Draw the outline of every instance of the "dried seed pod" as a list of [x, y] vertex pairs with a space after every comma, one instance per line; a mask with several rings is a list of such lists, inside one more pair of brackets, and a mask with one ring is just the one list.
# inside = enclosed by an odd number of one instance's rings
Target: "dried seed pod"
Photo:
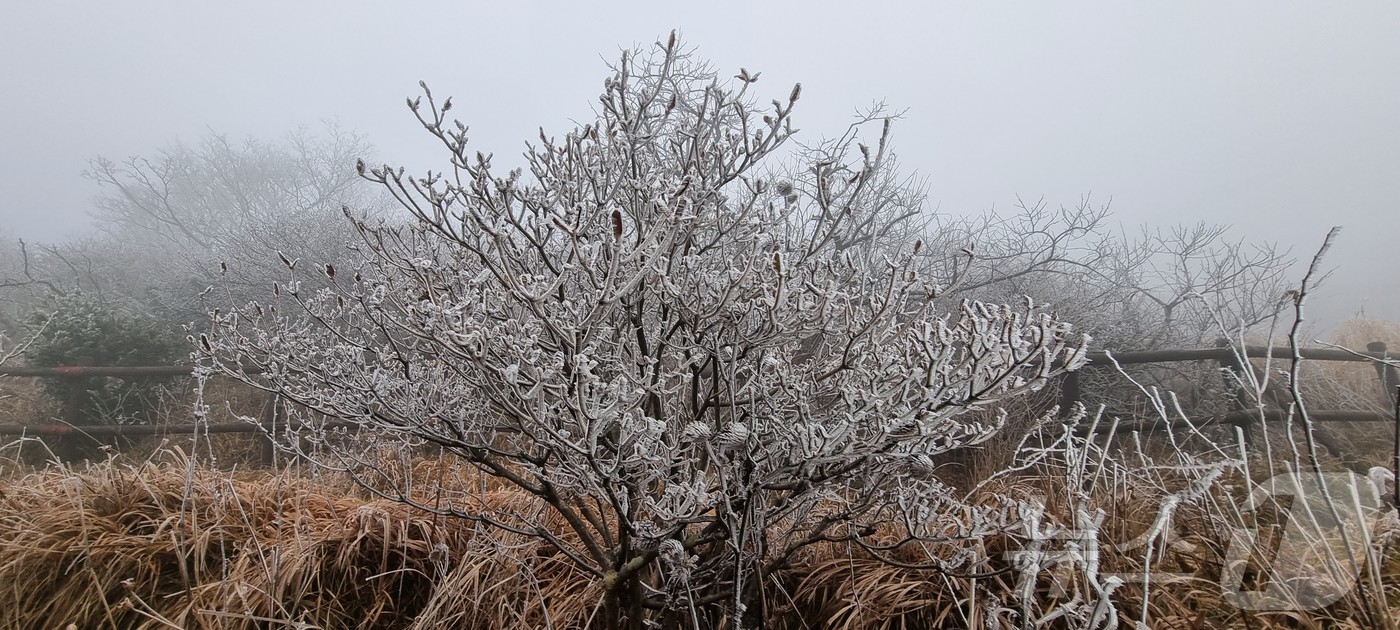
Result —
[[739, 423], [731, 423], [722, 430], [715, 438], [716, 443], [722, 448], [727, 449], [739, 449], [746, 445], [751, 433], [749, 429], [746, 425]]
[[667, 539], [660, 542], [659, 547], [660, 551], [659, 553], [669, 559], [681, 558], [685, 556], [686, 552], [684, 545], [681, 541], [673, 539]]
[[909, 457], [907, 463], [911, 471], [920, 474], [931, 474], [937, 470], [932, 460], [928, 455], [922, 454], [916, 454]]
[[682, 434], [683, 438], [690, 440], [699, 440], [708, 439], [713, 433], [711, 427], [705, 421], [694, 421], [687, 424], [683, 429]]

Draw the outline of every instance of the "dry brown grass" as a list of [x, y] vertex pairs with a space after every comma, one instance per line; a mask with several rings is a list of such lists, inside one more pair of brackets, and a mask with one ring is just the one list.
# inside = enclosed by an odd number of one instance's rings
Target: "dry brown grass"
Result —
[[[552, 553], [526, 541], [494, 540], [489, 546], [468, 522], [433, 518], [396, 503], [366, 497], [343, 482], [285, 472], [235, 473], [191, 465], [178, 450], [164, 449], [151, 461], [127, 464], [109, 460], [78, 471], [58, 467], [6, 478], [0, 489], [0, 627], [215, 628], [311, 627], [330, 628], [439, 627], [478, 628], [542, 626], [545, 614], [559, 627], [580, 627], [598, 600], [596, 587]], [[519, 501], [519, 496], [497, 493], [496, 500]]]
[[[436, 518], [389, 501], [373, 498], [333, 475], [296, 470], [229, 471], [192, 464], [180, 450], [166, 446], [148, 460], [113, 459], [81, 469], [58, 467], [0, 477], [0, 627], [159, 628], [586, 628], [602, 598], [601, 585], [549, 548], [521, 535], [481, 530], [462, 520]], [[810, 548], [787, 573], [769, 578], [774, 587], [767, 627], [849, 629], [959, 627], [969, 623], [1008, 628], [1007, 621], [969, 604], [1016, 588], [1014, 573], [971, 578], [883, 564], [847, 544], [829, 543]], [[1157, 588], [1150, 605], [1154, 627], [1322, 627], [1355, 617], [1356, 600], [1307, 614], [1244, 614], [1227, 605], [1213, 585], [1226, 541], [1203, 514], [1183, 513], [1175, 525], [1179, 541], [1168, 548], [1156, 568], [1187, 573], [1193, 579]], [[1150, 526], [1156, 499], [1106, 485], [1099, 500], [1112, 512], [1103, 532], [1109, 540], [1128, 540]], [[1038, 475], [1003, 479], [984, 488], [987, 499], [1041, 497], [1053, 513], [1063, 488]], [[997, 535], [971, 544], [995, 567], [1016, 542]], [[482, 496], [482, 504], [509, 512], [533, 499], [498, 488]], [[1142, 557], [1106, 556], [1106, 571], [1140, 571]], [[1400, 560], [1392, 553], [1384, 570], [1387, 597], [1395, 602]], [[444, 477], [437, 461], [420, 461], [411, 474], [428, 479]], [[1054, 602], [1053, 574], [1034, 587], [1047, 606]], [[1128, 586], [1117, 593], [1125, 610], [1134, 610], [1140, 595]]]

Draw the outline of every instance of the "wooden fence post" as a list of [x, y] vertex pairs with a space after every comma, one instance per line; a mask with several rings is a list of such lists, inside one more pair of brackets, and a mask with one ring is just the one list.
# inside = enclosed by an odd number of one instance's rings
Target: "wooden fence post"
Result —
[[[1392, 364], [1379, 361], [1373, 363], [1382, 385], [1392, 402], [1396, 402], [1397, 396], [1396, 389], [1400, 384], [1400, 370]], [[1379, 353], [1382, 359], [1389, 359], [1386, 342], [1380, 341], [1374, 341], [1367, 344], [1367, 351], [1375, 353]]]
[[[1394, 450], [1393, 456], [1394, 496], [1393, 494], [1394, 505], [1400, 507], [1400, 371], [1393, 364], [1382, 362], [1373, 363], [1384, 388], [1389, 396], [1394, 408], [1395, 415], [1393, 443]], [[1389, 359], [1387, 344], [1382, 341], [1374, 341], [1367, 344], [1368, 351], [1380, 354], [1383, 361]]]
[[1061, 417], [1068, 417], [1075, 403], [1079, 402], [1081, 398], [1081, 389], [1080, 376], [1078, 371], [1073, 371], [1064, 373], [1061, 381], [1060, 388], [1059, 413]]
[[1400, 385], [1397, 385], [1392, 394], [1395, 401], [1394, 448], [1394, 469], [1392, 470], [1394, 486], [1394, 502], [1396, 507], [1400, 509]]
[[260, 461], [265, 466], [271, 467], [275, 466], [276, 450], [275, 443], [272, 436], [275, 435], [277, 417], [280, 398], [276, 393], [268, 392], [261, 416], [263, 428], [267, 433], [260, 432]]
[[[1231, 341], [1226, 338], [1220, 338], [1215, 341], [1215, 346], [1223, 351], [1218, 363], [1222, 371], [1222, 376], [1226, 391], [1232, 395], [1235, 411], [1248, 412], [1252, 406], [1242, 382], [1242, 377], [1245, 369], [1253, 369], [1248, 363], [1248, 358], [1239, 355], [1231, 349]], [[1252, 446], [1255, 421], [1252, 414], [1248, 414], [1249, 419], [1234, 423], [1241, 428], [1246, 445]]]

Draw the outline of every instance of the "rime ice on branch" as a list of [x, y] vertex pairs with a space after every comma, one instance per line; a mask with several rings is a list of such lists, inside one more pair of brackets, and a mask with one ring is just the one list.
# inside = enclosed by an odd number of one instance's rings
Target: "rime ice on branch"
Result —
[[[873, 116], [874, 146], [860, 144], [865, 124], [823, 149], [821, 160], [800, 166], [805, 177], [783, 177], [769, 161], [794, 133], [792, 114], [801, 86], [762, 104], [756, 74], [728, 80], [681, 48], [674, 37], [650, 50], [624, 54], [603, 86], [595, 119], [558, 138], [542, 135], [526, 154], [527, 169], [501, 173], [468, 143], [467, 127], [446, 117], [452, 99], [438, 100], [427, 88], [408, 105], [450, 156], [451, 169], [415, 178], [388, 166], [359, 165], [360, 174], [391, 192], [416, 221], [407, 226], [356, 224], [373, 263], [359, 271], [302, 265], [270, 301], [219, 314], [207, 342], [227, 373], [278, 392], [304, 424], [283, 443], [326, 466], [349, 471], [374, 492], [430, 510], [541, 538], [608, 589], [606, 613], [619, 623], [697, 614], [715, 619], [762, 605], [763, 574], [784, 568], [815, 542], [850, 541], [884, 558], [921, 543], [924, 564], [972, 569], [970, 560], [929, 551], [952, 536], [943, 518], [960, 500], [929, 473], [933, 456], [988, 439], [1001, 425], [967, 420], [964, 412], [1033, 390], [1082, 359], [1083, 338], [1028, 303], [1018, 307], [967, 302], [951, 313], [934, 310], [939, 290], [912, 262], [922, 243], [898, 238], [918, 213], [892, 180], [888, 120]], [[504, 507], [460, 487], [445, 491], [409, 487], [401, 468], [418, 445], [536, 498], [532, 503]], [[875, 547], [874, 531], [894, 525], [902, 531], [898, 546]], [[294, 277], [314, 272], [331, 287], [308, 295]], [[342, 435], [316, 428], [326, 419], [351, 420], [359, 429]], [[261, 379], [243, 376], [247, 364], [263, 368]]]

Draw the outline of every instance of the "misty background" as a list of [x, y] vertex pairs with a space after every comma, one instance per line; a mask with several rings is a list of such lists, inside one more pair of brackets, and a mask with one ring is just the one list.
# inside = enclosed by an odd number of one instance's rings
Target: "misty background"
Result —
[[0, 38], [0, 237], [57, 243], [90, 233], [98, 186], [82, 175], [92, 159], [153, 155], [177, 141], [194, 144], [212, 132], [274, 141], [301, 127], [316, 133], [327, 120], [365, 135], [378, 160], [418, 171], [446, 166], [445, 156], [403, 105], [422, 79], [439, 95], [454, 95], [454, 114], [471, 126], [475, 146], [507, 167], [540, 129], [561, 134], [585, 118], [619, 49], [652, 42], [676, 28], [727, 76], [742, 68], [761, 73], [765, 94], [804, 84], [795, 116], [803, 143], [842, 133], [856, 109], [881, 99], [907, 115], [895, 128], [895, 145], [904, 167], [926, 179], [931, 209], [956, 216], [1044, 200], [1048, 205], [1110, 204], [1122, 231], [1203, 221], [1233, 225], [1229, 238], [1276, 242], [1307, 260], [1332, 224], [1344, 228], [1326, 263], [1335, 274], [1309, 303], [1311, 315], [1326, 326], [1356, 314], [1400, 320], [1394, 241], [1400, 233], [1400, 45], [1400, 4], [996, 4], [696, 3], [673, 7], [646, 4], [246, 2], [220, 6], [155, 1], [136, 3], [49, 2], [8, 5]]

